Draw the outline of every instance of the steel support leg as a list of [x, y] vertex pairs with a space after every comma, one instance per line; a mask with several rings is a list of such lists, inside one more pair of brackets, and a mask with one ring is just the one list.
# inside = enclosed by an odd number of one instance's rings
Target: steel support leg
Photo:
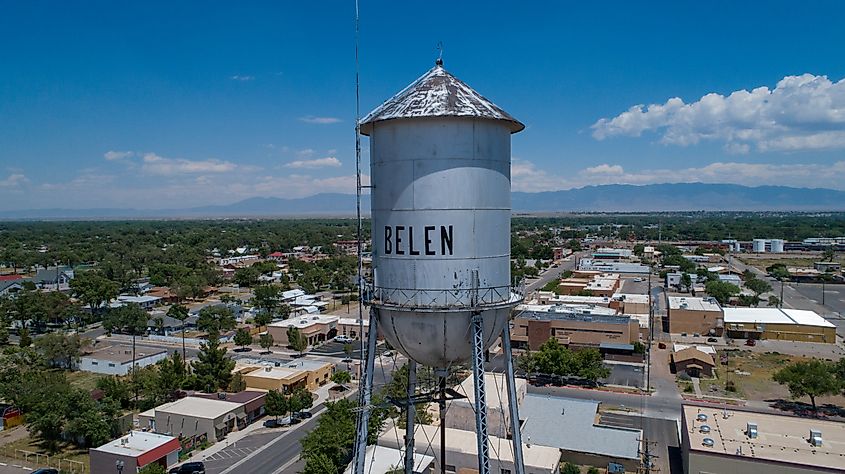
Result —
[[405, 447], [405, 474], [414, 474], [415, 422], [416, 409], [412, 399], [416, 393], [416, 362], [412, 360], [408, 360], [408, 380], [407, 395], [406, 422]]
[[365, 462], [365, 457], [367, 442], [369, 421], [371, 405], [374, 365], [378, 328], [376, 310], [371, 308], [369, 323], [367, 345], [367, 349], [364, 355], [365, 361], [362, 377], [360, 383], [361, 396], [360, 397], [360, 408], [357, 425], [356, 443], [354, 453], [354, 474], [364, 474]]
[[446, 474], [446, 413], [446, 383], [449, 370], [443, 369], [441, 374], [438, 377], [439, 402], [440, 440], [440, 458], [441, 474]]
[[479, 469], [479, 474], [490, 474], [487, 415], [486, 391], [484, 377], [484, 345], [483, 320], [480, 312], [476, 312], [472, 318], [472, 365], [474, 381], [475, 412], [476, 422], [477, 446]]
[[511, 431], [513, 447], [515, 474], [525, 474], [518, 408], [518, 398], [516, 392], [514, 373], [514, 366], [512, 356], [512, 349], [511, 345], [509, 324], [506, 324], [501, 336], [503, 345], [505, 365], [505, 373], [508, 395]]

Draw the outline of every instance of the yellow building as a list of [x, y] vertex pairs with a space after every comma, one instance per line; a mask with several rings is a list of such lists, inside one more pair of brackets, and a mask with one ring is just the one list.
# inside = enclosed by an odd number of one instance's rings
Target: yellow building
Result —
[[317, 361], [305, 361], [301, 360], [283, 363], [279, 366], [269, 365], [260, 366], [256, 365], [246, 366], [238, 370], [242, 375], [248, 389], [271, 390], [290, 392], [296, 388], [303, 387], [311, 391], [315, 390], [329, 381], [333, 372], [333, 364]]
[[824, 343], [836, 343], [836, 326], [812, 311], [792, 309], [770, 308], [724, 308], [724, 315], [725, 332], [730, 337], [741, 339], [764, 339]]

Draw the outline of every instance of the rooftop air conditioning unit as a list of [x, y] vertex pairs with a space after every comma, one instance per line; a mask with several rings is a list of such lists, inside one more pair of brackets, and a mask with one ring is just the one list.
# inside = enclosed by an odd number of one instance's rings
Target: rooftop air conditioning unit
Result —
[[751, 439], [756, 439], [758, 436], [758, 429], [757, 424], [752, 422], [748, 422], [746, 432], [747, 436]]
[[713, 439], [711, 438], [704, 438], [702, 441], [703, 446], [708, 447], [713, 447], [715, 443]]
[[707, 415], [703, 413], [699, 413], [696, 417], [696, 420], [702, 422], [706, 422], [708, 418], [708, 416]]

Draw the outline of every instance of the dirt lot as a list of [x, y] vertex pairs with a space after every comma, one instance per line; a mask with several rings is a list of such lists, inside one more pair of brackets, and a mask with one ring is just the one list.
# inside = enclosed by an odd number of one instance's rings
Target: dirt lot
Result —
[[[724, 355], [728, 355], [729, 367], [719, 364], [716, 369], [717, 379], [701, 379], [701, 387], [703, 394], [728, 397], [740, 397], [748, 400], [767, 401], [780, 399], [785, 400], [792, 400], [787, 387], [776, 383], [772, 379], [773, 373], [785, 365], [805, 359], [799, 356], [786, 355], [773, 352], [760, 353], [747, 350], [734, 350], [730, 351], [719, 351], [719, 359]], [[841, 396], [823, 397], [816, 400], [819, 405], [832, 404], [845, 407], [845, 397]], [[737, 393], [725, 392], [725, 384], [728, 379], [736, 383]], [[800, 400], [809, 403], [809, 398]], [[730, 373], [725, 369], [729, 368]]]
[[820, 261], [822, 257], [821, 253], [815, 254], [805, 253], [800, 255], [790, 254], [761, 254], [759, 255], [749, 254], [738, 257], [743, 263], [756, 267], [765, 272], [766, 267], [779, 263], [783, 264], [789, 267], [813, 267], [814, 262]]
[[59, 452], [46, 456], [47, 451], [41, 446], [39, 441], [29, 436], [25, 436], [0, 447], [0, 457], [6, 462], [24, 459], [36, 466], [60, 467], [68, 471], [73, 469], [77, 472], [90, 472], [90, 463], [88, 449], [77, 449], [70, 445], [60, 446]]

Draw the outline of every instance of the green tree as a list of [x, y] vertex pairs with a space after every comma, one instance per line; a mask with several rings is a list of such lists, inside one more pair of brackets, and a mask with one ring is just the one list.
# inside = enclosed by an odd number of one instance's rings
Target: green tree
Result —
[[830, 246], [823, 251], [822, 257], [822, 261], [827, 261], [832, 262], [836, 256], [836, 252], [834, 246]]
[[239, 346], [240, 346], [242, 350], [247, 346], [253, 344], [253, 338], [248, 329], [244, 328], [239, 328], [236, 332], [234, 338], [234, 343]]
[[108, 398], [119, 404], [124, 409], [129, 407], [130, 405], [132, 394], [132, 389], [129, 383], [116, 376], [105, 376], [96, 380], [96, 387], [103, 391], [104, 397]]
[[287, 331], [288, 343], [291, 348], [295, 351], [299, 352], [301, 357], [307, 348], [308, 344], [307, 338], [303, 335], [299, 329], [295, 327], [290, 327]]
[[218, 337], [222, 332], [231, 330], [235, 328], [236, 322], [233, 312], [228, 307], [217, 305], [215, 306], [206, 306], [200, 310], [197, 322], [197, 328], [208, 333], [210, 339], [213, 333]]
[[[353, 410], [356, 404], [347, 399], [342, 399], [335, 402], [327, 402], [325, 412], [319, 419], [317, 427], [302, 439], [302, 456], [306, 461], [306, 472], [337, 472], [335, 471], [320, 471], [319, 468], [327, 466], [346, 466], [351, 459], [355, 436], [356, 415]], [[374, 410], [371, 414], [368, 430], [368, 444], [373, 444], [377, 438], [380, 428], [383, 424], [384, 413]]]
[[187, 307], [177, 304], [172, 306], [167, 310], [167, 315], [181, 322], [181, 327], [180, 329], [182, 341], [182, 358], [183, 362], [186, 361], [185, 331], [185, 323], [189, 315], [189, 311]]
[[835, 373], [835, 368], [832, 364], [816, 359], [806, 361], [799, 361], [784, 367], [773, 374], [774, 381], [787, 386], [793, 398], [809, 397], [814, 411], [816, 411], [816, 397], [837, 394], [842, 386]]
[[253, 305], [259, 310], [259, 314], [256, 318], [256, 323], [263, 327], [272, 320], [274, 313], [280, 304], [279, 299], [281, 289], [275, 285], [260, 285], [253, 288]]
[[570, 462], [566, 462], [560, 472], [562, 474], [580, 474], [581, 472], [580, 467]]
[[70, 283], [73, 295], [90, 308], [92, 314], [96, 314], [98, 310], [111, 300], [117, 297], [118, 293], [118, 285], [114, 282], [102, 276], [95, 272], [83, 272], [77, 273]]
[[192, 362], [193, 372], [196, 379], [196, 388], [209, 392], [228, 387], [231, 380], [235, 362], [228, 356], [225, 348], [220, 346], [219, 337], [209, 337], [207, 341], [200, 346], [200, 351], [197, 356], [197, 360]]
[[19, 347], [26, 348], [32, 345], [32, 339], [27, 328], [25, 326], [19, 330]]
[[684, 272], [681, 276], [680, 281], [681, 286], [687, 291], [689, 291], [692, 286], [692, 281], [691, 277], [688, 273]]
[[157, 363], [157, 376], [155, 380], [157, 396], [157, 399], [163, 402], [175, 400], [178, 392], [183, 386], [187, 377], [186, 363], [178, 352], [174, 351], [171, 356]]
[[261, 273], [254, 267], [247, 267], [236, 270], [233, 281], [240, 286], [245, 287], [250, 287], [256, 284]]
[[156, 463], [149, 463], [137, 472], [140, 474], [167, 474], [166, 468]]
[[339, 370], [334, 373], [331, 378], [332, 382], [341, 385], [347, 384], [351, 382], [351, 374], [346, 371]]
[[769, 296], [767, 304], [772, 307], [775, 307], [780, 306], [780, 299], [776, 296], [773, 295]]
[[311, 408], [313, 405], [313, 396], [308, 390], [302, 387], [297, 387], [288, 397], [288, 409], [293, 413], [299, 412]]
[[268, 415], [275, 417], [278, 421], [278, 417], [288, 413], [288, 398], [283, 394], [276, 390], [272, 390], [267, 393], [267, 396], [265, 402], [265, 410]]
[[767, 282], [756, 278], [753, 278], [745, 281], [745, 286], [753, 292], [755, 297], [755, 301], [754, 306], [758, 306], [757, 305], [760, 299], [760, 295], [767, 292], [771, 291], [772, 289], [771, 285]]
[[610, 370], [604, 366], [600, 352], [595, 349], [584, 349], [577, 351], [571, 351], [559, 343], [556, 338], [550, 338], [535, 352], [524, 354], [518, 361], [519, 367], [527, 372], [561, 376], [577, 376], [594, 382], [601, 378], [609, 377]]
[[78, 334], [70, 335], [58, 332], [52, 332], [44, 335], [36, 339], [34, 347], [37, 351], [41, 353], [48, 365], [52, 367], [73, 370], [78, 363], [81, 356], [82, 350], [90, 344], [90, 340], [81, 338]]
[[266, 350], [264, 351], [269, 353], [271, 348], [274, 343], [274, 339], [272, 334], [264, 332], [259, 337], [259, 346]]
[[707, 294], [714, 298], [722, 305], [727, 304], [731, 297], [738, 295], [740, 293], [740, 289], [736, 285], [726, 282], [715, 280], [713, 281], [708, 281], [705, 287]]
[[305, 466], [303, 470], [303, 474], [318, 474], [335, 473], [339, 472], [338, 467], [333, 462], [331, 458], [322, 452], [318, 452], [308, 457]]
[[246, 382], [240, 372], [235, 372], [233, 375], [231, 380], [226, 390], [229, 392], [235, 393], [243, 391], [246, 389]]

